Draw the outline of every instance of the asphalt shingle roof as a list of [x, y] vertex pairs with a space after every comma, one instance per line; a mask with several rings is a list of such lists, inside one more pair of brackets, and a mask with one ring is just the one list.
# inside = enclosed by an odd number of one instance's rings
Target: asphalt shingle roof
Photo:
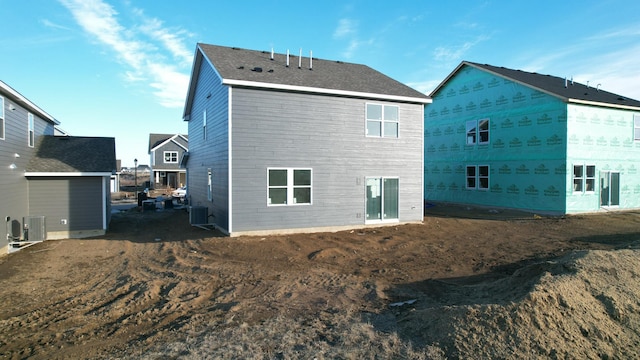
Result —
[[71, 172], [111, 172], [116, 170], [115, 139], [106, 137], [89, 137], [57, 136], [45, 135], [41, 136], [36, 146], [35, 156], [30, 159], [26, 171], [35, 173], [42, 172], [60, 173]]
[[[149, 152], [156, 147], [167, 140], [175, 136], [177, 134], [150, 134], [149, 137], [149, 145], [148, 152]], [[180, 135], [183, 137], [188, 140], [188, 135]]]
[[568, 101], [569, 99], [622, 106], [640, 107], [640, 101], [629, 98], [600, 89], [596, 86], [583, 84], [559, 77], [524, 71], [465, 61], [461, 65], [467, 64], [502, 76], [549, 93]]
[[365, 65], [307, 57], [296, 54], [289, 54], [289, 64], [287, 68], [287, 54], [273, 53], [269, 51], [259, 51], [205, 44], [199, 43], [199, 47], [207, 58], [213, 65], [223, 79], [311, 88], [337, 90], [351, 92], [387, 95], [423, 99], [430, 99], [426, 95]]

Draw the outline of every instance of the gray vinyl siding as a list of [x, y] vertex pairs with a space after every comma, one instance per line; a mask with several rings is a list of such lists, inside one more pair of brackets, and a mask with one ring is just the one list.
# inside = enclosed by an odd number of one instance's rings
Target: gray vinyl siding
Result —
[[[173, 142], [168, 142], [168, 143], [159, 148], [153, 151], [155, 154], [154, 159], [154, 163], [152, 163], [153, 169], [155, 171], [160, 171], [168, 169], [177, 170], [179, 169], [179, 164], [181, 156], [184, 152], [184, 148]], [[174, 151], [178, 153], [177, 159], [177, 163], [164, 163], [164, 151]]]
[[[4, 94], [0, 94], [4, 97], [5, 135], [4, 139], [0, 139], [0, 189], [2, 189], [3, 196], [0, 202], [0, 218], [3, 224], [7, 216], [21, 222], [23, 217], [30, 215], [28, 204], [28, 184], [24, 174], [25, 169], [30, 159], [34, 154], [34, 148], [28, 146], [28, 110], [20, 105]], [[54, 131], [53, 124], [39, 117], [36, 113], [32, 112], [34, 116], [35, 134], [36, 142], [41, 135], [52, 135]], [[1, 236], [0, 241], [0, 249], [7, 244], [6, 236]], [[9, 168], [9, 164], [15, 164], [17, 168], [13, 170]], [[14, 106], [16, 110], [9, 110], [10, 104]]]
[[[422, 188], [423, 104], [398, 104], [398, 103], [341, 97], [234, 88], [232, 96], [232, 197], [233, 201], [232, 232], [360, 225], [365, 224], [365, 178], [370, 177], [399, 177], [399, 218], [401, 222], [422, 220]], [[267, 206], [267, 167], [312, 168], [312, 205]], [[368, 103], [399, 106], [399, 138], [371, 138], [365, 136], [365, 108]]]
[[[187, 164], [187, 179], [188, 193], [190, 204], [196, 206], [205, 206], [209, 208], [209, 214], [213, 216], [208, 220], [225, 231], [229, 231], [229, 185], [228, 178], [229, 158], [228, 105], [229, 99], [227, 86], [222, 85], [220, 79], [207, 62], [203, 60], [191, 110], [191, 115], [188, 126], [189, 140], [189, 158]], [[210, 167], [212, 171], [212, 202], [207, 199], [207, 172]], [[206, 109], [207, 115], [207, 132], [205, 141], [203, 131], [203, 113]]]
[[[103, 222], [103, 214], [107, 209], [103, 208], [103, 183], [101, 177], [74, 177], [68, 178], [46, 177], [34, 177], [29, 179], [29, 197], [30, 215], [45, 216], [47, 232], [93, 230], [104, 229]], [[62, 224], [62, 219], [66, 219], [68, 224]]]

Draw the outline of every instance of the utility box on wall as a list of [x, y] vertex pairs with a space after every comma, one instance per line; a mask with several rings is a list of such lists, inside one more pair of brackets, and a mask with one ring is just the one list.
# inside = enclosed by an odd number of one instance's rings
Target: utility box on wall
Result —
[[24, 241], [42, 241], [46, 240], [46, 225], [45, 216], [29, 216], [23, 217], [23, 221]]

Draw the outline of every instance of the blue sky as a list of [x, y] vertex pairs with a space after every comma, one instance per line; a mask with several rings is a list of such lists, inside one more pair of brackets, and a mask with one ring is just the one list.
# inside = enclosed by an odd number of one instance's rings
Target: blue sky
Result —
[[61, 122], [61, 128], [75, 136], [107, 136], [116, 138], [116, 154], [124, 166], [132, 166], [134, 157], [142, 164], [148, 164], [148, 133], [187, 133], [187, 124], [181, 119], [195, 46], [199, 42], [282, 53], [302, 51], [306, 57], [311, 50], [315, 58], [346, 61], [365, 64], [427, 94], [461, 62], [465, 60], [571, 78], [582, 83], [601, 84], [601, 89], [640, 100], [640, 4], [637, 0], [565, 1], [549, 0], [531, 1], [352, 1], [348, 0], [315, 2], [293, 1], [179, 1], [79, 0], [0, 0], [2, 19], [0, 78]]

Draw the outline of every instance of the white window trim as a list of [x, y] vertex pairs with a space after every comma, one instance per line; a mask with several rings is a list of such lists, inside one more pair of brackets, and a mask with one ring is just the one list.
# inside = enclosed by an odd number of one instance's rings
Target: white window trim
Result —
[[[400, 178], [397, 176], [366, 176], [365, 179], [365, 217], [365, 224], [379, 224], [400, 223]], [[367, 210], [366, 208], [367, 204], [366, 185], [369, 179], [379, 179], [381, 182], [380, 196], [381, 196], [383, 200], [385, 196], [384, 191], [384, 186], [382, 185], [386, 179], [393, 179], [398, 180], [398, 218], [388, 218], [376, 219], [370, 220], [366, 219], [366, 214]], [[384, 203], [380, 203], [383, 210], [384, 208]]]
[[213, 169], [209, 168], [207, 170], [207, 197], [208, 201], [213, 201], [212, 177], [212, 170]]
[[[267, 184], [266, 195], [267, 206], [270, 207], [295, 206], [307, 206], [313, 204], [313, 172], [312, 168], [295, 168], [275, 167], [267, 168], [266, 177], [267, 175], [266, 184]], [[285, 204], [271, 204], [269, 196], [269, 188], [286, 188], [282, 186], [270, 186], [269, 181], [269, 172], [272, 170], [287, 170], [287, 183], [286, 187], [287, 193], [287, 199]], [[294, 170], [306, 170], [310, 171], [310, 185], [306, 186], [294, 186]], [[294, 197], [294, 189], [297, 188], [302, 188], [302, 187], [310, 189], [310, 201], [307, 203], [296, 203]]]
[[[365, 133], [366, 137], [375, 138], [388, 138], [393, 139], [400, 138], [400, 107], [396, 105], [388, 105], [377, 103], [369, 103], [365, 103]], [[376, 105], [382, 107], [382, 119], [379, 120], [375, 119], [368, 119], [368, 105]], [[373, 121], [380, 122], [380, 136], [368, 134], [368, 125], [367, 127], [369, 121]], [[386, 120], [384, 116], [385, 112], [385, 107], [393, 107], [397, 108], [398, 120]], [[397, 136], [385, 136], [384, 130], [385, 128], [385, 123], [393, 123], [397, 124]]]
[[6, 125], [5, 127], [6, 122], [5, 113], [5, 102], [4, 97], [0, 96], [0, 118], [2, 122], [0, 125], [0, 132], [1, 130], [0, 136], [0, 140], [4, 140], [5, 138], [5, 133]]
[[[481, 145], [490, 143], [490, 122], [489, 118], [478, 119], [477, 134], [477, 143]], [[486, 129], [487, 137], [487, 141], [481, 141], [481, 137], [480, 122], [482, 122], [483, 121], [487, 121], [487, 131]]]
[[[466, 136], [465, 143], [467, 145], [474, 145], [477, 143], [478, 131], [477, 124], [477, 120], [468, 120], [470, 121], [466, 121], [466, 125], [465, 138]], [[470, 140], [469, 131], [470, 124], [473, 124], [474, 136], [473, 140]]]
[[[488, 191], [490, 188], [491, 177], [490, 174], [490, 165], [484, 164], [480, 164], [478, 165], [466, 165], [465, 170], [465, 187], [467, 190]], [[487, 188], [480, 187], [480, 179], [484, 177], [480, 175], [480, 167], [487, 167]], [[474, 175], [475, 183], [475, 187], [470, 187], [467, 180], [469, 177], [467, 174], [467, 169], [471, 167], [475, 168], [475, 177]]]
[[[163, 159], [164, 163], [171, 163], [171, 164], [180, 162], [179, 161], [178, 156], [178, 151], [164, 151], [163, 154]], [[167, 154], [175, 154], [175, 161], [167, 161]], [[172, 156], [169, 157], [172, 158]]]
[[[596, 176], [597, 175], [596, 166], [593, 164], [574, 164], [573, 166], [571, 186], [572, 186], [572, 193], [594, 193], [597, 185]], [[575, 175], [575, 167], [582, 167], [582, 177], [576, 177]], [[575, 190], [574, 183], [575, 185], [575, 180], [580, 180], [581, 190]], [[592, 190], [587, 190], [587, 183], [590, 179], [593, 183]], [[587, 171], [589, 167], [593, 167], [593, 176], [589, 176]]]
[[633, 118], [633, 131], [634, 131], [633, 135], [634, 141], [640, 141], [640, 115], [635, 115], [634, 113]]
[[[491, 122], [489, 118], [480, 118], [482, 119], [470, 120], [466, 121], [466, 127], [467, 129], [465, 133], [465, 138], [466, 136], [465, 143], [467, 145], [484, 145], [490, 143], [490, 130]], [[481, 137], [480, 124], [483, 121], [487, 121], [488, 127], [486, 131], [482, 131], [487, 133], [487, 141], [481, 141]], [[475, 139], [472, 141], [469, 140], [469, 125], [474, 123], [475, 135]]]
[[28, 113], [28, 123], [27, 142], [28, 146], [32, 148], [35, 146], [35, 121], [34, 116], [32, 113]]
[[204, 109], [203, 114], [203, 139], [206, 140], [207, 140], [207, 111], [208, 110]]

